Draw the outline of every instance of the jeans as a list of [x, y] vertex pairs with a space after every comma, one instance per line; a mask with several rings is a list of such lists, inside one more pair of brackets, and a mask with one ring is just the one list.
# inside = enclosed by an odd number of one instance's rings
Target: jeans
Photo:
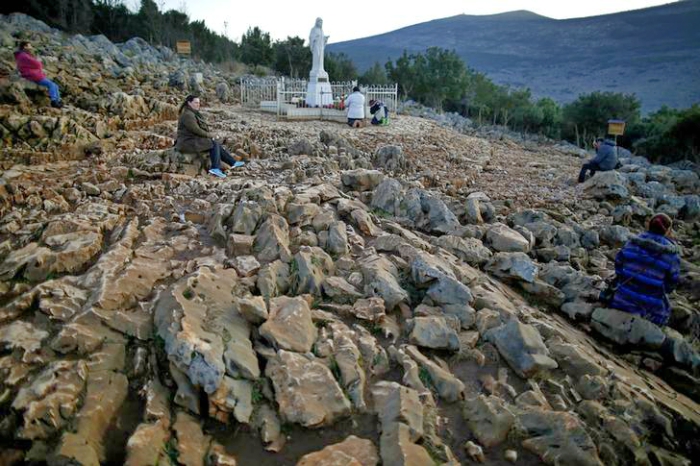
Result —
[[230, 166], [234, 165], [236, 161], [225, 148], [222, 147], [220, 143], [212, 139], [213, 144], [211, 149], [209, 150], [210, 154], [211, 166], [212, 169], [221, 169], [221, 160]]
[[579, 174], [578, 181], [580, 183], [584, 182], [586, 177], [586, 172], [589, 171], [591, 172], [591, 178], [597, 171], [601, 171], [599, 165], [595, 162], [592, 161], [584, 164], [583, 165]]
[[47, 78], [43, 78], [43, 79], [35, 83], [39, 85], [48, 88], [49, 95], [51, 102], [57, 102], [61, 100], [58, 86], [52, 81]]

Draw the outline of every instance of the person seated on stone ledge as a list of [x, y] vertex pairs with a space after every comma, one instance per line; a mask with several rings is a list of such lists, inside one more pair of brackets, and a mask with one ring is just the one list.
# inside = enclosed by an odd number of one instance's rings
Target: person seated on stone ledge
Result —
[[660, 213], [652, 217], [647, 231], [629, 240], [616, 256], [615, 263], [616, 277], [611, 286], [612, 297], [607, 304], [610, 307], [633, 314], [639, 315], [660, 326], [666, 325], [670, 316], [671, 307], [667, 295], [676, 287], [680, 272], [680, 248], [671, 237], [672, 221], [668, 215]]
[[63, 105], [60, 96], [59, 86], [49, 79], [48, 79], [43, 71], [43, 66], [40, 60], [31, 53], [34, 51], [32, 44], [28, 41], [20, 41], [18, 50], [14, 52], [14, 56], [18, 71], [23, 78], [35, 83], [48, 89], [50, 99], [52, 108], [61, 108]]
[[208, 172], [213, 175], [220, 178], [226, 178], [226, 174], [221, 171], [221, 160], [233, 168], [237, 168], [243, 166], [244, 162], [236, 161], [231, 155], [220, 143], [215, 140], [210, 132], [202, 114], [199, 111], [201, 103], [199, 97], [192, 95], [188, 95], [180, 107], [180, 116], [178, 121], [177, 136], [175, 147], [178, 151], [185, 153], [197, 153], [208, 151], [210, 156], [211, 163], [211, 167]]
[[593, 146], [596, 151], [596, 156], [591, 160], [583, 165], [578, 178], [578, 182], [581, 183], [585, 181], [587, 171], [590, 171], [592, 177], [598, 171], [609, 171], [618, 167], [618, 160], [615, 143], [609, 139], [597, 138], [594, 142]]
[[365, 115], [365, 96], [360, 91], [359, 87], [355, 86], [352, 93], [347, 98], [344, 103], [346, 108], [348, 109], [347, 116], [347, 124], [352, 127], [359, 127], [363, 126]]
[[373, 116], [371, 123], [373, 125], [383, 125], [385, 126], [389, 124], [388, 111], [385, 104], [381, 101], [372, 99], [369, 104], [370, 104], [370, 112]]

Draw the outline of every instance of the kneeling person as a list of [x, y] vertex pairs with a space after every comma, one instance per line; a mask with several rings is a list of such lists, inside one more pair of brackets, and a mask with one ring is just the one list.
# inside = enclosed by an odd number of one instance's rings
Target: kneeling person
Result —
[[370, 100], [370, 112], [373, 116], [371, 123], [373, 125], [389, 125], [388, 111], [385, 104], [381, 101], [377, 100]]
[[662, 213], [654, 216], [649, 223], [648, 231], [632, 238], [618, 253], [615, 258], [616, 288], [608, 306], [632, 314], [639, 315], [656, 324], [662, 326], [666, 324], [670, 316], [670, 303], [667, 296], [676, 286], [679, 279], [680, 269], [680, 259], [679, 248], [673, 240], [668, 237], [671, 231], [672, 221], [668, 215]]
[[365, 96], [360, 91], [359, 87], [355, 86], [352, 93], [347, 98], [344, 103], [346, 108], [348, 109], [347, 116], [347, 122], [350, 127], [361, 127], [363, 124], [365, 116]]

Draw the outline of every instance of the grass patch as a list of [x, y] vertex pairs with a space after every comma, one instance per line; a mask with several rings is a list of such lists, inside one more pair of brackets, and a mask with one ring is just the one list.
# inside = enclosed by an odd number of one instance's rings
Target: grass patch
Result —
[[159, 335], [156, 334], [154, 338], [154, 342], [157, 350], [160, 351], [165, 352], [165, 342], [164, 338]]
[[390, 213], [378, 208], [375, 208], [371, 210], [372, 214], [380, 218], [387, 219], [389, 219], [393, 217]]
[[188, 287], [188, 288], [185, 289], [182, 294], [185, 299], [190, 300], [193, 298], [194, 298], [194, 294], [193, 290]]
[[341, 373], [337, 360], [333, 357], [331, 356], [329, 364], [331, 366], [329, 367], [335, 379], [339, 382], [341, 381]]
[[419, 372], [419, 378], [422, 383], [428, 388], [430, 389], [434, 388], [434, 384], [432, 378], [432, 377], [429, 372], [425, 367], [420, 367]]
[[163, 449], [164, 452], [170, 460], [171, 464], [179, 464], [178, 460], [179, 456], [179, 452], [177, 449], [176, 441], [173, 437], [169, 441], [164, 444]]
[[264, 400], [263, 387], [264, 383], [262, 379], [258, 379], [254, 381], [252, 391], [252, 401], [254, 405], [258, 405]]

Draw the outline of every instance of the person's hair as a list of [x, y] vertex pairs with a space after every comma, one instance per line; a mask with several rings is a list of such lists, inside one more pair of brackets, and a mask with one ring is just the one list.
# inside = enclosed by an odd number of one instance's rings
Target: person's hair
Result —
[[601, 137], [597, 137], [594, 142], [598, 143], [602, 143], [606, 140], [605, 139]]
[[671, 218], [666, 214], [660, 213], [653, 216], [650, 221], [648, 230], [652, 233], [660, 235], [666, 235], [671, 229], [673, 223]]
[[369, 102], [370, 106], [374, 105], [377, 101], [375, 99], [371, 99]]
[[182, 113], [189, 103], [193, 101], [195, 99], [200, 97], [197, 95], [189, 95], [185, 98], [184, 102], [181, 105], [179, 109], [179, 113]]
[[26, 46], [30, 44], [30, 41], [22, 40], [24, 41], [20, 41], [18, 46], [19, 48], [19, 50], [24, 50]]
[[354, 87], [353, 88], [353, 92], [359, 92], [360, 90], [361, 89], [357, 86], [356, 86]]

